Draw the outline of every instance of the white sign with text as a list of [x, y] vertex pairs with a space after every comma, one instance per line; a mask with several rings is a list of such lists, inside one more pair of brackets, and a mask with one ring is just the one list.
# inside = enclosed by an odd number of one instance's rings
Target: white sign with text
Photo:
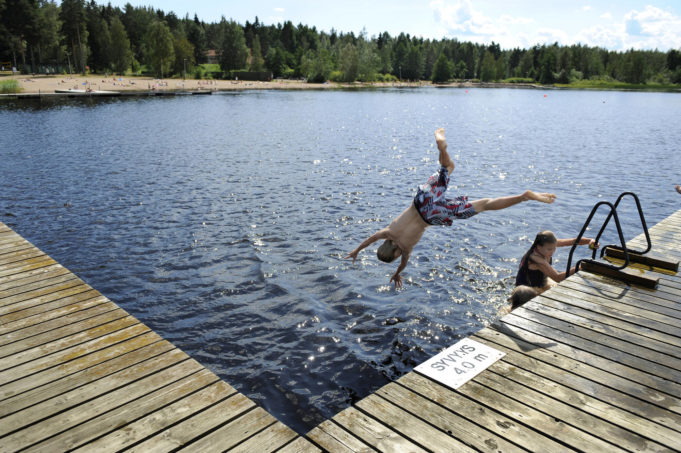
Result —
[[453, 389], [457, 389], [505, 355], [504, 353], [468, 338], [465, 338], [415, 368], [415, 370]]

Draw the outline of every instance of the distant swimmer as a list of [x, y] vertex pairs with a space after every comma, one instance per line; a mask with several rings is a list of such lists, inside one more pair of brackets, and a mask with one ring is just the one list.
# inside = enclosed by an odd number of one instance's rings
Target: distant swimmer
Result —
[[681, 185], [676, 185], [675, 188], [678, 193], [681, 194]]
[[485, 198], [469, 202], [467, 196], [448, 197], [447, 190], [450, 174], [455, 166], [447, 152], [447, 146], [444, 129], [435, 130], [435, 137], [439, 152], [440, 169], [424, 184], [420, 186], [413, 202], [396, 218], [387, 227], [375, 232], [344, 258], [352, 258], [354, 263], [360, 251], [376, 241], [383, 239], [383, 244], [376, 250], [379, 260], [389, 263], [401, 256], [401, 262], [390, 280], [397, 288], [402, 286], [401, 273], [406, 267], [413, 248], [417, 244], [426, 228], [432, 225], [442, 225], [451, 226], [454, 219], [466, 219], [485, 211], [504, 209], [524, 201], [532, 200], [547, 203], [554, 203], [556, 195], [548, 193], [539, 193], [528, 190], [519, 195], [491, 199]]
[[[577, 238], [567, 239], [559, 239], [550, 231], [543, 231], [536, 236], [532, 245], [522, 258], [519, 267], [516, 277], [516, 286], [510, 299], [512, 310], [523, 304], [535, 296], [545, 291], [566, 278], [566, 273], [556, 271], [552, 266], [552, 257], [558, 247], [573, 246]], [[577, 245], [587, 245], [591, 248], [599, 248], [594, 239], [582, 237]], [[573, 266], [571, 273], [576, 270]]]

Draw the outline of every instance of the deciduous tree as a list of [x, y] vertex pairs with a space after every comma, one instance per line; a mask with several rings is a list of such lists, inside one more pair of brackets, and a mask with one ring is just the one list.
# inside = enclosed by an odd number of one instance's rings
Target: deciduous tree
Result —
[[114, 17], [111, 21], [110, 29], [111, 41], [111, 57], [112, 69], [119, 74], [124, 74], [132, 64], [132, 53], [129, 40], [125, 29], [122, 22], [118, 17]]
[[168, 74], [175, 57], [173, 42], [173, 38], [169, 28], [166, 23], [156, 19], [150, 26], [145, 38], [145, 43], [147, 62], [151, 67], [153, 73], [161, 78]]

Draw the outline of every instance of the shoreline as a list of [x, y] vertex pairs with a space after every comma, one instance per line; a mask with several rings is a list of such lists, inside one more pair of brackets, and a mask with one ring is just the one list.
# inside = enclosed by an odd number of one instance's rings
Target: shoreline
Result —
[[[269, 81], [209, 80], [183, 79], [158, 79], [142, 76], [122, 77], [87, 75], [58, 76], [54, 75], [38, 75], [36, 76], [9, 76], [0, 78], [0, 80], [17, 80], [21, 91], [17, 93], [7, 93], [0, 96], [13, 98], [21, 97], [102, 95], [96, 91], [104, 91], [111, 95], [145, 95], [180, 94], [188, 92], [262, 90], [324, 90], [347, 89], [402, 88], [429, 87], [434, 88], [502, 88], [552, 90], [591, 90], [616, 91], [681, 92], [681, 86], [677, 88], [652, 86], [648, 89], [637, 86], [629, 88], [619, 83], [613, 87], [596, 85], [571, 87], [563, 85], [557, 86], [526, 83], [490, 82], [454, 82], [443, 84], [435, 84], [429, 81], [409, 82], [398, 82], [308, 83], [302, 80], [277, 79]], [[92, 92], [74, 93], [56, 93], [57, 90], [92, 90]]]

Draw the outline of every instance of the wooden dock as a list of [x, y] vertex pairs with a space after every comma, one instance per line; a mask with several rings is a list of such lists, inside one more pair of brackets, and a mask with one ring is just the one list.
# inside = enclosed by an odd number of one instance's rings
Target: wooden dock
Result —
[[[507, 355], [455, 391], [413, 371], [300, 436], [133, 317], [0, 222], [0, 451], [182, 451], [305, 452], [312, 451], [355, 452], [580, 451], [681, 451], [681, 277], [673, 272], [636, 266], [662, 279], [657, 290], [634, 287], [583, 271], [470, 337]], [[681, 210], [650, 229], [654, 253], [681, 260]], [[643, 247], [642, 235], [629, 242], [632, 247]]]
[[[306, 436], [324, 449], [335, 452], [367, 451], [408, 452], [528, 451], [549, 452], [574, 451], [681, 451], [681, 276], [671, 272], [649, 268], [645, 271], [661, 278], [657, 290], [642, 289], [582, 271], [470, 337], [507, 355], [455, 391], [417, 372], [411, 372], [311, 430]], [[681, 214], [680, 210], [650, 230], [654, 253], [681, 260]], [[643, 235], [629, 242], [631, 247], [645, 248]]]
[[109, 300], [20, 236], [0, 221], [0, 452], [118, 451], [125, 450], [144, 452], [169, 451], [313, 452], [319, 449], [274, 418], [253, 402]]

